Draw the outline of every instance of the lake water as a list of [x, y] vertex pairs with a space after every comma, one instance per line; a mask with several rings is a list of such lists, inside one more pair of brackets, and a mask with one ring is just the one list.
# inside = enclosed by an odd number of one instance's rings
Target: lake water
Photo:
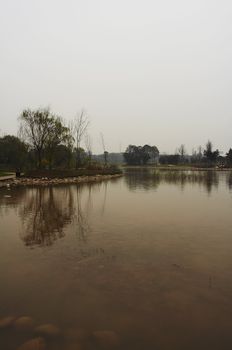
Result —
[[[76, 349], [161, 350], [232, 349], [232, 172], [159, 172], [147, 169], [136, 170], [130, 169], [124, 177], [105, 182], [92, 184], [9, 189], [0, 189], [0, 318], [11, 315], [32, 317], [36, 325], [51, 323], [60, 328], [61, 332], [57, 338], [47, 340], [47, 349], [56, 350]], [[33, 330], [19, 331], [12, 326], [0, 329], [0, 349], [13, 350], [35, 335]], [[100, 340], [94, 335], [96, 331], [112, 331], [113, 339]], [[85, 336], [74, 340], [67, 336], [71, 329], [78, 330], [82, 329]]]

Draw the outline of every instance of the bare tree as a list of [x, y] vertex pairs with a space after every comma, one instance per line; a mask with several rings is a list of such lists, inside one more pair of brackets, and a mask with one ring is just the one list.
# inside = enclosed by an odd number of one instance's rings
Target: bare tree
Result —
[[179, 155], [180, 153], [181, 160], [183, 163], [186, 153], [186, 149], [184, 144], [181, 144], [181, 145], [178, 150]]
[[197, 160], [200, 161], [201, 161], [203, 157], [203, 153], [202, 146], [198, 146], [197, 155]]
[[76, 153], [76, 170], [81, 164], [81, 148], [80, 150], [81, 143], [90, 123], [88, 118], [84, 110], [82, 110], [80, 114], [70, 123], [70, 128], [72, 132], [73, 137], [75, 141]]
[[88, 155], [88, 161], [90, 165], [92, 158], [92, 142], [91, 138], [89, 134], [86, 134], [85, 137], [85, 143], [86, 151]]
[[104, 158], [104, 165], [106, 166], [108, 162], [108, 152], [106, 150], [104, 137], [103, 133], [100, 133], [101, 142], [103, 150]]

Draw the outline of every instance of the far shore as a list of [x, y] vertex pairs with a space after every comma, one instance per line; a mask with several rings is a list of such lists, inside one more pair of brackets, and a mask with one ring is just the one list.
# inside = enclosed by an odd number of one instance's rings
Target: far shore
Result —
[[122, 169], [149, 169], [160, 170], [179, 171], [224, 171], [232, 171], [232, 168], [218, 167], [201, 167], [185, 165], [155, 165], [149, 164], [151, 165], [124, 165], [123, 164]]

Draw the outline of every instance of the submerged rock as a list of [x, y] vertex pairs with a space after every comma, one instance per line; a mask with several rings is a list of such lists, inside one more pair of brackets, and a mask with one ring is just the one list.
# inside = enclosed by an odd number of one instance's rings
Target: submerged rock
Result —
[[0, 319], [0, 329], [5, 328], [12, 326], [13, 322], [15, 321], [16, 317], [13, 316], [10, 316]]
[[68, 345], [68, 347], [65, 347], [65, 350], [83, 350], [86, 348], [83, 348], [83, 346], [79, 344], [72, 344]]
[[95, 340], [98, 345], [104, 349], [107, 349], [117, 347], [119, 344], [120, 343], [118, 335], [113, 331], [109, 331], [105, 330], [106, 331], [97, 331], [93, 332], [93, 335]]
[[52, 324], [45, 324], [40, 326], [39, 326], [35, 328], [35, 331], [38, 335], [39, 334], [49, 337], [55, 337], [59, 335], [60, 333], [60, 332], [59, 328]]
[[69, 340], [73, 340], [84, 341], [89, 339], [90, 337], [91, 339], [91, 333], [88, 331], [84, 329], [78, 328], [71, 328], [67, 330], [66, 330], [64, 334], [65, 338]]
[[27, 316], [23, 316], [15, 320], [14, 325], [16, 329], [21, 330], [29, 330], [33, 328], [34, 322], [32, 318]]
[[17, 350], [44, 350], [46, 349], [46, 345], [44, 339], [40, 337], [29, 340], [17, 348]]

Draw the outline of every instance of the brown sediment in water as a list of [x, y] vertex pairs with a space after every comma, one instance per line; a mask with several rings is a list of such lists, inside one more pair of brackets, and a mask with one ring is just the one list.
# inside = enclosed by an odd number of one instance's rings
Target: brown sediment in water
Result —
[[[123, 178], [95, 183], [51, 186], [27, 186], [4, 188], [1, 192], [0, 214], [1, 218], [1, 290], [0, 294], [1, 316], [9, 316], [0, 322], [5, 328], [0, 330], [0, 349], [16, 350], [18, 346], [38, 345], [36, 342], [27, 344], [30, 340], [42, 337], [47, 345], [47, 350], [98, 350], [111, 347], [117, 350], [144, 350], [163, 349], [184, 350], [209, 349], [213, 350], [226, 349], [231, 342], [231, 312], [232, 308], [231, 293], [232, 288], [231, 273], [232, 240], [231, 231], [231, 173], [205, 173], [157, 174], [153, 171], [128, 171]], [[36, 327], [50, 323], [56, 325], [61, 331], [56, 338], [35, 332]], [[14, 318], [32, 316], [35, 323], [32, 330], [16, 330]]]
[[[51, 323], [47, 323], [34, 327], [27, 327], [28, 325], [32, 325], [37, 322], [33, 318], [26, 316], [16, 317], [8, 316], [0, 319], [0, 323], [2, 326], [2, 331], [6, 330], [10, 331], [12, 340], [11, 347], [20, 350], [46, 350], [49, 343], [49, 349], [58, 346], [59, 349], [71, 350], [88, 349], [110, 349], [118, 349], [120, 342], [120, 338], [119, 334], [112, 330], [89, 330], [82, 328], [75, 327], [70, 329], [62, 329]], [[27, 330], [27, 332], [23, 331]]]

